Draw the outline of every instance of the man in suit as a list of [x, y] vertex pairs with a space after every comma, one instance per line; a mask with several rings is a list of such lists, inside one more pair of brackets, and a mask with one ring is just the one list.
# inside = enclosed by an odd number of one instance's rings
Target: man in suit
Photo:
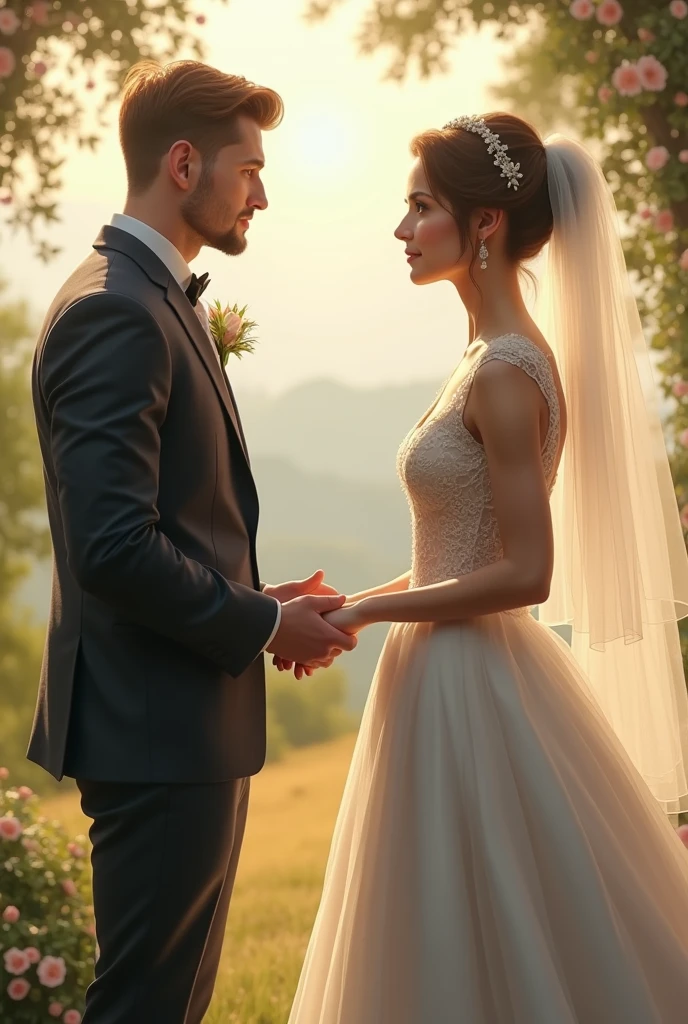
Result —
[[345, 602], [315, 575], [308, 581], [271, 587], [260, 584], [256, 559], [258, 502], [236, 404], [198, 299], [208, 278], [197, 279], [187, 265], [205, 244], [235, 256], [244, 250], [251, 218], [268, 205], [260, 174], [264, 159], [260, 134], [281, 121], [282, 99], [270, 90], [192, 61], [163, 67], [148, 62], [133, 68], [124, 86], [119, 130], [130, 185], [125, 211], [104, 228], [91, 254], [63, 286], [47, 316], [34, 359], [33, 392], [54, 550], [53, 593], [45, 656], [29, 756], [55, 776], [74, 776], [92, 824], [94, 904], [100, 954], [87, 1000], [84, 1024], [198, 1024], [212, 995], [246, 817], [250, 777], [261, 769], [266, 752], [264, 650], [285, 662], [317, 668], [356, 644], [321, 617]]

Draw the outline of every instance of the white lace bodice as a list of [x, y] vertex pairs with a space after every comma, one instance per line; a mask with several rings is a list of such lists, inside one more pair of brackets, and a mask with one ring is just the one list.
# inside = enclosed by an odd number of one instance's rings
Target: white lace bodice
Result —
[[466, 403], [477, 369], [490, 359], [499, 359], [520, 367], [539, 384], [549, 408], [549, 424], [542, 452], [544, 470], [551, 493], [557, 470], [560, 430], [560, 412], [558, 394], [552, 369], [547, 355], [531, 341], [519, 335], [508, 335], [491, 340], [460, 379], [455, 391], [443, 408], [434, 415], [437, 402], [405, 438], [398, 452], [398, 470], [408, 498], [412, 516], [413, 546], [411, 586], [422, 586], [461, 576], [498, 560], [503, 553], [494, 509], [486, 456], [483, 447], [466, 428], [463, 418]]

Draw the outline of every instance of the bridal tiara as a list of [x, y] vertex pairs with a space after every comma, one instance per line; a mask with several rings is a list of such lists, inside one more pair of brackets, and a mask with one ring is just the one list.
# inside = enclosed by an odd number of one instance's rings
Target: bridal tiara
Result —
[[494, 165], [501, 168], [501, 177], [507, 178], [507, 187], [517, 190], [519, 186], [519, 180], [524, 176], [520, 171], [520, 163], [515, 163], [507, 156], [508, 146], [499, 141], [499, 135], [491, 131], [484, 119], [475, 116], [463, 115], [443, 125], [443, 130], [459, 128], [479, 134], [487, 146], [488, 153], [495, 156]]

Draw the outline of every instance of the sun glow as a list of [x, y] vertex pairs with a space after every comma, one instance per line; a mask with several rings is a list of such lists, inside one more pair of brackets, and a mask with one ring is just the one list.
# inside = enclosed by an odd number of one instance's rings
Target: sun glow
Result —
[[285, 121], [285, 135], [289, 134], [289, 148], [292, 159], [297, 161], [304, 173], [311, 177], [326, 174], [330, 176], [340, 177], [350, 171], [358, 148], [357, 134], [353, 126], [346, 116], [328, 109], [317, 109], [312, 108], [304, 111], [296, 117], [292, 126]]

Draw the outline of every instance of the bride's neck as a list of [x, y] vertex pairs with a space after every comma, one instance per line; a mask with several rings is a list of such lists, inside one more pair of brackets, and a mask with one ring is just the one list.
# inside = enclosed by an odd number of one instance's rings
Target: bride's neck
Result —
[[477, 337], [487, 339], [528, 327], [532, 322], [521, 292], [516, 268], [504, 268], [493, 265], [483, 272], [478, 268], [474, 271], [477, 287], [468, 274], [454, 282], [469, 319], [469, 340], [473, 342]]

